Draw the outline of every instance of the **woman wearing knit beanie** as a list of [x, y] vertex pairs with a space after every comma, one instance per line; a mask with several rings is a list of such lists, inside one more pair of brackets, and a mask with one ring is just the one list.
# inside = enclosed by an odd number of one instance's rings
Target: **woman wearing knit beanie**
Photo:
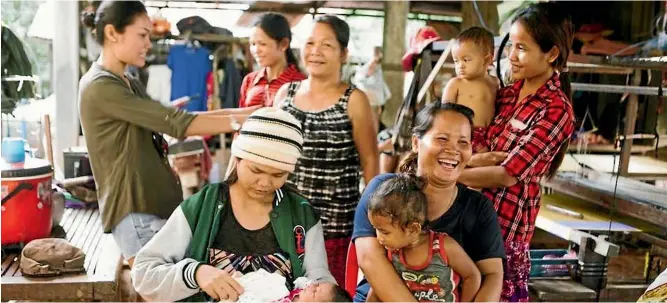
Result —
[[293, 171], [302, 152], [303, 138], [301, 125], [290, 113], [274, 108], [262, 108], [249, 116], [232, 145], [232, 158], [226, 180], [222, 183], [209, 185], [183, 202], [171, 216], [165, 225], [137, 255], [132, 272], [133, 285], [138, 293], [150, 301], [175, 301], [185, 299], [200, 301], [217, 300], [236, 301], [243, 290], [231, 276], [232, 272], [247, 273], [263, 269], [271, 273], [276, 272], [284, 276], [289, 283], [302, 276], [312, 280], [335, 283], [328, 267], [321, 221], [306, 199], [285, 185], [288, 175]]

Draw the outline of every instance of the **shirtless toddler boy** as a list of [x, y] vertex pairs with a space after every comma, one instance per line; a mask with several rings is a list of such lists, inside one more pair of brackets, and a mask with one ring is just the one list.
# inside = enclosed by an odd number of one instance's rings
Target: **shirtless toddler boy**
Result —
[[474, 126], [472, 142], [473, 146], [473, 152], [477, 153], [489, 151], [486, 141], [486, 129], [492, 121], [495, 115], [495, 101], [498, 84], [497, 79], [488, 74], [487, 69], [493, 62], [494, 42], [493, 35], [488, 31], [480, 27], [471, 27], [460, 33], [455, 40], [452, 50], [457, 76], [447, 83], [443, 96], [443, 102], [454, 102], [471, 108], [475, 114], [473, 121]]

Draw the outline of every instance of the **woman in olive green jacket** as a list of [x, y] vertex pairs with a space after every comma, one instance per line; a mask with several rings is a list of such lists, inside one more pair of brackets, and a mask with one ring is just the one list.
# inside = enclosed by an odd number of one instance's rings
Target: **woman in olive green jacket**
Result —
[[95, 13], [88, 13], [82, 17], [85, 24], [92, 27], [98, 41], [103, 47], [102, 54], [80, 81], [79, 92], [79, 110], [94, 177], [96, 181], [104, 231], [112, 233], [131, 267], [136, 253], [157, 231], [182, 200], [181, 187], [167, 160], [163, 134], [178, 138], [196, 135], [210, 135], [233, 132], [254, 108], [239, 110], [224, 110], [202, 113], [191, 113], [164, 106], [150, 99], [141, 85], [124, 74], [128, 65], [139, 67], [145, 66], [145, 57], [151, 46], [150, 35], [152, 25], [142, 1], [103, 1]]

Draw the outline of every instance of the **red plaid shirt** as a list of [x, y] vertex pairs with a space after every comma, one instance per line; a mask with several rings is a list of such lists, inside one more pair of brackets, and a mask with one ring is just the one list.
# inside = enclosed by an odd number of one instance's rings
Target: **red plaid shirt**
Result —
[[289, 64], [276, 79], [274, 79], [269, 82], [266, 76], [266, 69], [263, 68], [258, 71], [250, 73], [243, 79], [240, 92], [239, 105], [240, 108], [253, 106], [262, 104], [269, 107], [272, 106], [275, 95], [282, 85], [291, 82], [304, 80], [306, 78], [298, 69], [294, 64]]
[[506, 188], [484, 189], [484, 193], [494, 202], [505, 243], [518, 242], [529, 243], [533, 235], [541, 197], [540, 180], [548, 171], [552, 161], [563, 142], [569, 139], [574, 130], [574, 115], [571, 103], [561, 89], [557, 73], [533, 94], [518, 102], [518, 96], [524, 81], [519, 81], [498, 91], [496, 103], [496, 115], [487, 132], [487, 139], [491, 150], [509, 152], [509, 157], [499, 165], [505, 168], [508, 174], [518, 179], [517, 184]]

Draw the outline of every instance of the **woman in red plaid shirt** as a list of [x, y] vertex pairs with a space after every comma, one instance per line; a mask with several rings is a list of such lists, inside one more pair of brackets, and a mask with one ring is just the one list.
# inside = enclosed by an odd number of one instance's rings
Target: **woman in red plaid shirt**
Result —
[[461, 176], [459, 181], [473, 188], [483, 188], [483, 192], [493, 201], [498, 214], [498, 219], [505, 242], [506, 254], [502, 300], [511, 302], [528, 301], [528, 281], [530, 269], [530, 263], [528, 254], [529, 244], [533, 235], [541, 198], [540, 181], [544, 175], [548, 178], [555, 174], [567, 149], [567, 143], [574, 130], [574, 116], [570, 98], [570, 85], [566, 71], [566, 64], [573, 38], [573, 27], [570, 16], [554, 3], [537, 3], [521, 11], [514, 17], [510, 31], [511, 44], [509, 57], [514, 84], [499, 90], [496, 102], [497, 114], [488, 129], [487, 140], [492, 152], [477, 154], [470, 160], [469, 167]]
[[286, 83], [303, 80], [307, 78], [299, 70], [297, 58], [290, 48], [290, 44], [292, 40], [292, 35], [289, 23], [285, 16], [277, 13], [266, 13], [257, 20], [250, 36], [250, 49], [253, 56], [261, 68], [260, 70], [250, 73], [243, 79], [240, 92], [239, 107], [244, 108], [258, 105], [265, 106], [272, 106], [276, 94], [280, 87]]

